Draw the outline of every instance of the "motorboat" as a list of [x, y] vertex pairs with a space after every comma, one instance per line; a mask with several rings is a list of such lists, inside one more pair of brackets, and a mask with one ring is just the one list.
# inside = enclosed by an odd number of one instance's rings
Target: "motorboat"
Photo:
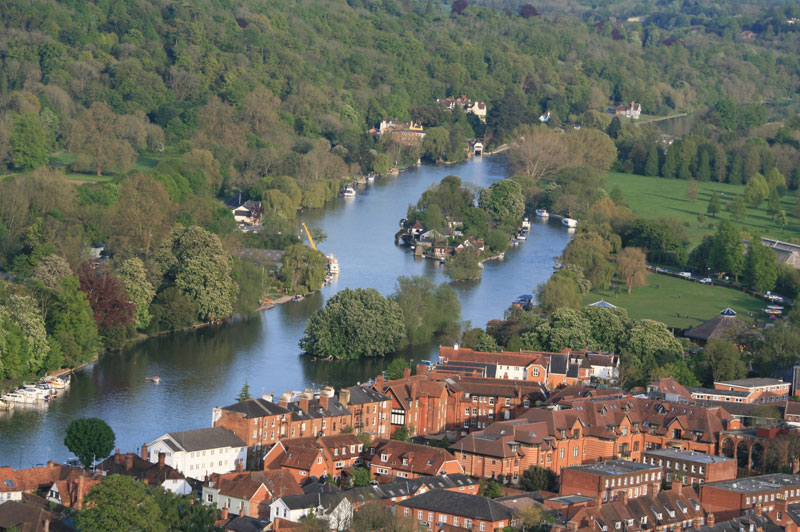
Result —
[[367, 180], [368, 183], [374, 183], [375, 179], [375, 174], [372, 174], [372, 173], [368, 175]]
[[153, 383], [155, 384], [159, 384], [161, 379], [160, 378], [159, 376], [152, 376], [147, 378], [148, 381]]
[[549, 217], [549, 213], [546, 209], [542, 208], [543, 209], [536, 209], [535, 212], [536, 216], [540, 218], [547, 218]]
[[530, 230], [531, 226], [531, 224], [527, 216], [522, 220], [522, 229], [525, 231]]
[[49, 384], [53, 388], [57, 390], [62, 389], [68, 388], [70, 384], [69, 378], [61, 377], [44, 377], [41, 382]]
[[296, 294], [296, 295], [292, 297], [291, 301], [294, 302], [299, 302], [303, 300], [304, 298], [304, 296], [300, 294]]
[[327, 264], [327, 269], [330, 274], [336, 275], [340, 273], [340, 268], [338, 260], [333, 253], [327, 256], [328, 263]]
[[39, 388], [35, 386], [31, 385], [26, 385], [18, 390], [18, 393], [34, 398], [34, 400], [50, 400], [50, 395], [48, 390]]
[[32, 404], [36, 403], [38, 399], [35, 394], [24, 393], [20, 390], [16, 390], [18, 391], [9, 393], [3, 396], [9, 399], [16, 403], [21, 404]]
[[353, 198], [356, 196], [356, 192], [354, 188], [351, 186], [346, 186], [342, 191], [342, 196], [346, 198]]
[[524, 241], [527, 239], [526, 233], [521, 231], [516, 235], [517, 240]]
[[574, 228], [578, 225], [578, 220], [566, 217], [562, 219], [562, 225], [569, 228]]

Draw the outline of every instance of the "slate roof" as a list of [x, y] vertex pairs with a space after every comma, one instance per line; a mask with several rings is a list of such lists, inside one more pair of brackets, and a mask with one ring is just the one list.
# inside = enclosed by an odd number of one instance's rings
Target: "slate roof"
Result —
[[663, 449], [657, 449], [645, 450], [642, 456], [653, 456], [689, 462], [694, 462], [700, 464], [707, 464], [728, 461], [732, 461], [735, 459], [722, 456], [713, 455], [705, 453], [694, 451], [672, 448], [665, 448]]
[[800, 476], [780, 473], [777, 473], [740, 479], [709, 483], [707, 483], [703, 486], [739, 493], [758, 493], [777, 490], [783, 488], [800, 486]]
[[436, 489], [398, 503], [400, 505], [411, 508], [454, 515], [475, 520], [482, 520], [492, 522], [504, 521], [512, 519], [512, 513], [510, 509], [502, 504], [485, 497], [458, 492]]
[[296, 510], [314, 508], [320, 506], [326, 510], [330, 510], [336, 507], [345, 497], [340, 493], [309, 493], [311, 494], [293, 495], [279, 498], [291, 510]]
[[705, 525], [696, 530], [700, 532], [739, 532], [753, 530], [759, 530], [765, 532], [776, 532], [783, 531], [784, 528], [775, 524], [768, 518], [764, 516], [749, 515], [745, 517], [737, 517], [728, 521], [719, 522], [712, 526]]
[[550, 367], [549, 372], [552, 374], [562, 374], [562, 375], [567, 373], [568, 357], [567, 355], [558, 354], [554, 354], [550, 356]]
[[[124, 454], [116, 454], [109, 457], [97, 466], [97, 469], [104, 471], [108, 474], [124, 475], [133, 477], [141, 481], [146, 480], [150, 483], [160, 484], [167, 480], [179, 480], [185, 478], [183, 474], [166, 464], [162, 466], [157, 463], [153, 463], [143, 459], [138, 455], [134, 453], [128, 453]], [[130, 469], [127, 468], [128, 460], [130, 460]]]
[[222, 408], [222, 409], [243, 414], [245, 418], [255, 418], [267, 416], [287, 414], [290, 411], [279, 405], [261, 398], [256, 398], [236, 403]]
[[800, 415], [800, 401], [790, 400], [786, 402], [785, 415], [793, 415], [795, 416]]
[[647, 470], [657, 469], [660, 470], [661, 466], [652, 465], [641, 463], [622, 460], [609, 460], [595, 463], [565, 468], [570, 470], [579, 471], [599, 476], [616, 475], [635, 473]]
[[266, 523], [252, 517], [246, 516], [236, 516], [222, 527], [224, 531], [239, 532], [260, 532], [265, 529]]
[[19, 532], [45, 532], [45, 521], [49, 521], [49, 528], [50, 532], [60, 532], [71, 529], [59, 521], [49, 512], [40, 507], [33, 504], [16, 501], [7, 501], [0, 505], [0, 529], [4, 530], [13, 528]]
[[689, 338], [705, 341], [712, 339], [727, 338], [731, 335], [747, 329], [747, 325], [735, 316], [725, 315], [720, 314], [714, 318], [704, 323], [685, 332], [683, 335]]
[[224, 447], [245, 447], [245, 443], [230, 430], [220, 427], [207, 428], [176, 432], [172, 432], [167, 434], [171, 439], [185, 451], [190, 452], [213, 449]]
[[740, 379], [724, 381], [716, 381], [715, 384], [742, 387], [759, 387], [779, 385], [788, 383], [780, 379], [766, 378], [746, 378], [744, 379]]
[[348, 404], [362, 404], [376, 402], [388, 401], [390, 398], [384, 394], [372, 389], [357, 385], [346, 389], [350, 392], [350, 399]]
[[[445, 462], [457, 460], [451, 453], [444, 449], [400, 441], [383, 439], [375, 439], [370, 446], [370, 464], [383, 465], [396, 469], [416, 472], [419, 475], [436, 475]], [[381, 460], [381, 454], [387, 454], [387, 462]], [[407, 459], [408, 465], [403, 465], [403, 459]]]

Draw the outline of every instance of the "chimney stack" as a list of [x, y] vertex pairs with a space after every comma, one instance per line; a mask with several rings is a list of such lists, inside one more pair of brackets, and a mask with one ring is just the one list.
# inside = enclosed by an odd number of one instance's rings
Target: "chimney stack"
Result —
[[407, 367], [403, 369], [403, 378], [409, 378], [411, 375], [411, 369]]
[[132, 469], [133, 465], [133, 455], [129, 453], [125, 455], [125, 467], [126, 471], [130, 471]]
[[619, 490], [617, 493], [617, 499], [621, 501], [624, 505], [626, 503], [628, 498], [627, 494], [627, 490]]
[[309, 399], [304, 395], [300, 397], [298, 403], [301, 410], [305, 412], [309, 412]]
[[567, 523], [567, 530], [571, 532], [577, 532], [579, 527], [579, 523], [575, 520], [572, 520]]
[[50, 469], [54, 469], [55, 465], [55, 462], [52, 460], [48, 460], [47, 465], [48, 468]]
[[418, 365], [417, 363], [417, 375], [421, 375], [429, 373], [429, 367], [428, 365], [423, 363], [419, 363]]
[[383, 392], [384, 384], [384, 376], [381, 374], [376, 377], [375, 382], [375, 387], [379, 392]]
[[85, 478], [82, 473], [77, 480], [78, 485], [77, 488], [76, 501], [76, 505], [78, 509], [83, 509], [84, 493], [84, 486]]
[[120, 449], [116, 449], [114, 457], [114, 460], [116, 464], [120, 464], [121, 462], [121, 458]]
[[327, 410], [329, 408], [330, 402], [330, 398], [329, 396], [325, 394], [321, 394], [319, 398], [319, 402], [322, 407], [323, 408]]
[[141, 458], [144, 460], [149, 461], [148, 448], [147, 444], [143, 442], [141, 449]]
[[227, 520], [229, 516], [229, 514], [228, 507], [226, 506], [222, 508], [221, 513], [221, 519], [223, 520]]
[[239, 515], [240, 517], [244, 517], [245, 515], [245, 510], [244, 506], [241, 506]]
[[236, 472], [241, 472], [242, 470], [243, 469], [241, 460], [237, 459], [235, 462], [235, 468]]
[[161, 451], [158, 455], [158, 463], [159, 467], [164, 468], [165, 464], [166, 453], [162, 452]]
[[347, 388], [342, 388], [339, 393], [339, 402], [345, 407], [347, 407], [350, 402], [350, 397], [351, 391]]
[[703, 525], [703, 518], [699, 516], [693, 520], [693, 528], [696, 529], [700, 529]]
[[715, 517], [713, 513], [709, 513], [707, 516], [706, 521], [707, 526], [712, 527], [715, 525]]

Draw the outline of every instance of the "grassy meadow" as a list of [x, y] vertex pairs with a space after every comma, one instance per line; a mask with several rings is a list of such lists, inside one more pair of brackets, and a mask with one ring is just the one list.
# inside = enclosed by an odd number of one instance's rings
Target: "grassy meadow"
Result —
[[[617, 184], [622, 191], [624, 200], [637, 215], [648, 218], [669, 217], [686, 223], [692, 247], [700, 242], [705, 235], [713, 232], [717, 219], [728, 217], [727, 204], [738, 195], [744, 194], [744, 185], [736, 185], [714, 182], [698, 182], [698, 197], [693, 203], [686, 200], [686, 188], [688, 181], [684, 180], [626, 174], [611, 172], [607, 179], [607, 187], [609, 191]], [[788, 191], [782, 198], [782, 208], [787, 212], [789, 223], [782, 231], [766, 212], [767, 204], [766, 199], [757, 209], [747, 208], [747, 215], [743, 222], [736, 224], [740, 229], [749, 233], [758, 233], [763, 236], [785, 240], [792, 238], [800, 238], [800, 222], [792, 214], [795, 202], [795, 194]], [[710, 198], [714, 192], [719, 193], [723, 210], [714, 218], [707, 216], [704, 222], [698, 222], [698, 214], [705, 214]]]
[[648, 318], [663, 322], [672, 327], [685, 329], [693, 327], [711, 319], [726, 307], [733, 308], [742, 318], [747, 318], [748, 313], [759, 314], [768, 304], [739, 290], [704, 284], [670, 276], [657, 274], [649, 274], [647, 287], [633, 288], [632, 293], [628, 295], [623, 284], [619, 286], [619, 291], [616, 295], [613, 290], [595, 290], [583, 297], [583, 304], [587, 305], [603, 299], [612, 304], [625, 308], [632, 318]]

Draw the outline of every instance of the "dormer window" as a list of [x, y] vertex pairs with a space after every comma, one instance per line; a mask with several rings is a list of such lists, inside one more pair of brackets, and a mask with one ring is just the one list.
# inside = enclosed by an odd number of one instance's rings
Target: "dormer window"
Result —
[[388, 454], [382, 453], [381, 456], [381, 461], [386, 462], [388, 461]]
[[409, 463], [409, 462], [408, 458], [405, 458], [405, 456], [402, 460], [403, 465], [408, 465]]

